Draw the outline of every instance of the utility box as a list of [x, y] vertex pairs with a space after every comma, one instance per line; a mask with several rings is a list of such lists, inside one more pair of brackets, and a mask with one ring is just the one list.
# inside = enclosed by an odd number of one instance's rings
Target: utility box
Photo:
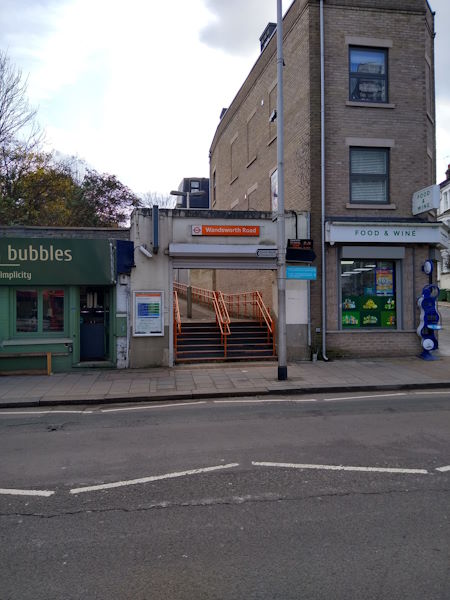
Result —
[[126, 337], [127, 335], [127, 322], [128, 322], [126, 314], [119, 314], [121, 315], [116, 315], [116, 334], [115, 332], [116, 337]]

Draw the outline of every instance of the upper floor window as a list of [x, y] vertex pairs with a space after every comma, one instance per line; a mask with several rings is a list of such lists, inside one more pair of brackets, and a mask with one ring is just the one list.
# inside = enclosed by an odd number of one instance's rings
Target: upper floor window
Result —
[[350, 202], [357, 204], [366, 204], [370, 203], [385, 204], [389, 203], [389, 148], [352, 147], [350, 150]]
[[388, 81], [387, 50], [385, 49], [350, 46], [349, 51], [350, 77], [350, 82], [349, 99], [353, 101], [383, 103], [388, 102]]

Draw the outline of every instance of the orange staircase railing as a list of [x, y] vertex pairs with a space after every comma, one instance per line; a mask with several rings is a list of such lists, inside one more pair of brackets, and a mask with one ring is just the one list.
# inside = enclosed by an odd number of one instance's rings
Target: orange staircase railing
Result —
[[181, 319], [178, 298], [178, 294], [176, 290], [174, 290], [173, 295], [173, 323], [174, 345], [175, 356], [176, 355], [177, 349], [178, 335], [181, 334]]
[[[270, 310], [265, 304], [259, 291], [243, 292], [231, 294], [191, 286], [192, 300], [206, 305], [215, 310], [216, 316], [216, 322], [222, 324], [221, 335], [224, 339], [224, 344], [226, 347], [226, 337], [230, 331], [229, 325], [230, 321], [230, 315], [240, 318], [248, 318], [259, 321], [260, 325], [265, 324], [267, 331], [267, 339], [269, 343], [272, 339], [273, 355], [275, 356], [276, 352], [275, 337], [275, 324], [270, 314]], [[174, 289], [181, 297], [186, 297], [188, 286], [185, 284], [174, 282]], [[216, 301], [219, 296], [220, 302]]]

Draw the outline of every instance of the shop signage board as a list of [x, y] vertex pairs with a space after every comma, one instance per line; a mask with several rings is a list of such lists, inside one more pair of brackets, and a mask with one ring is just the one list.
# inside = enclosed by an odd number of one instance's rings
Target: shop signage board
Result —
[[0, 238], [0, 286], [10, 285], [107, 285], [114, 282], [114, 265], [112, 252], [113, 248], [108, 240], [75, 239], [31, 238]]
[[412, 199], [412, 214], [415, 215], [429, 211], [429, 210], [438, 209], [440, 205], [440, 185], [432, 185], [418, 191], [413, 194]]
[[205, 225], [199, 224], [201, 225], [192, 225], [191, 232], [193, 236], [223, 236], [252, 237], [259, 237], [260, 233], [260, 225]]
[[370, 243], [397, 243], [401, 244], [414, 243], [421, 243], [438, 244], [447, 247], [448, 243], [448, 235], [444, 228], [439, 224], [396, 224], [388, 223], [384, 224], [370, 223], [327, 223], [326, 232], [326, 241], [332, 244], [343, 242]]
[[305, 280], [317, 280], [317, 268], [312, 266], [291, 266], [289, 264], [286, 268], [286, 279]]
[[133, 337], [154, 336], [164, 336], [164, 303], [163, 301], [164, 295], [163, 291], [133, 291], [133, 300]]

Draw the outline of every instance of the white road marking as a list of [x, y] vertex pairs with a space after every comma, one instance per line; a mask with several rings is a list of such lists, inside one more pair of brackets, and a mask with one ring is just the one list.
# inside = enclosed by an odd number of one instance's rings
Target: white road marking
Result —
[[290, 403], [313, 402], [317, 402], [317, 399], [294, 399], [285, 398], [281, 399], [256, 399], [242, 400], [238, 399], [232, 400], [214, 400], [213, 403], [218, 404], [229, 404], [244, 403], [248, 404], [263, 403], [279, 403], [277, 402], [286, 403]]
[[41, 411], [43, 410], [29, 411], [7, 411], [1, 410], [0, 415], [33, 415], [56, 414], [93, 414], [94, 411], [86, 410], [47, 410]]
[[413, 392], [413, 394], [418, 395], [431, 395], [435, 394], [440, 395], [448, 395], [450, 394], [450, 390], [442, 391], [433, 391], [423, 390], [421, 391], [417, 391]]
[[0, 488], [0, 494], [5, 495], [33, 496], [50, 497], [55, 493], [54, 491], [40, 490], [28, 490], [4, 488]]
[[233, 468], [239, 466], [239, 463], [230, 463], [230, 464], [214, 466], [188, 470], [180, 472], [175, 472], [161, 475], [153, 476], [130, 480], [84, 487], [71, 489], [69, 494], [74, 494], [109, 489], [133, 485], [174, 478], [192, 475]]
[[325, 398], [324, 400], [325, 402], [343, 400], [354, 400], [359, 399], [376, 398], [383, 397], [404, 396], [408, 394], [401, 392], [398, 393], [378, 394], [377, 394], [357, 396], [341, 397]]
[[289, 463], [262, 462], [252, 462], [252, 465], [258, 466], [275, 467], [302, 469], [328, 470], [337, 471], [347, 471], [370, 472], [405, 474], [428, 474], [428, 471], [424, 469], [409, 469], [393, 468], [371, 467], [344, 466], [340, 465], [301, 464]]
[[153, 409], [160, 408], [172, 407], [181, 406], [188, 406], [192, 405], [205, 404], [207, 401], [198, 401], [194, 402], [187, 402], [175, 403], [160, 405], [151, 405], [139, 406], [125, 407], [109, 409], [101, 409], [101, 413], [119, 412], [135, 410]]
[[437, 468], [436, 469], [437, 471], [442, 472], [449, 472], [450, 470], [450, 464], [449, 466], [445, 466]]

